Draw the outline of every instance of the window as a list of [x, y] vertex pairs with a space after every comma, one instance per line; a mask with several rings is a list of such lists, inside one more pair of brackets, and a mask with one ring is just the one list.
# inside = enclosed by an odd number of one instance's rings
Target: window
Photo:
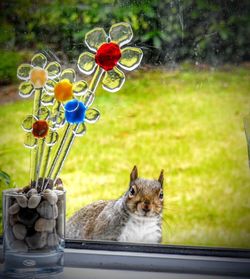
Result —
[[[56, 57], [66, 67], [75, 63], [79, 55], [88, 48], [84, 45], [84, 35], [93, 27], [102, 26], [108, 31], [110, 24], [122, 21], [130, 22], [134, 30], [133, 44], [142, 49], [145, 54], [140, 69], [135, 72], [126, 74], [127, 81], [121, 91], [116, 94], [105, 92], [99, 86], [96, 96], [95, 105], [101, 112], [101, 120], [94, 126], [88, 126], [87, 134], [81, 139], [77, 139], [61, 174], [67, 193], [67, 217], [88, 204], [97, 200], [117, 199], [128, 190], [129, 176], [133, 166], [137, 164], [141, 178], [158, 178], [161, 170], [165, 170], [162, 244], [238, 248], [250, 248], [250, 226], [249, 171], [246, 139], [244, 133], [243, 118], [249, 114], [249, 57], [247, 53], [248, 42], [247, 29], [248, 23], [247, 11], [250, 5], [245, 1], [237, 2], [219, 1], [213, 4], [202, 1], [115, 1], [106, 1], [55, 1], [38, 3], [1, 3], [4, 13], [1, 20], [4, 28], [0, 39], [2, 43], [1, 54], [1, 109], [0, 113], [1, 141], [0, 166], [3, 171], [11, 176], [18, 186], [26, 186], [29, 175], [29, 151], [22, 147], [23, 134], [19, 127], [21, 118], [25, 117], [30, 100], [19, 100], [17, 92], [16, 68], [20, 63], [28, 60], [36, 50], [41, 49], [49, 57]], [[78, 72], [79, 78], [83, 76]]]

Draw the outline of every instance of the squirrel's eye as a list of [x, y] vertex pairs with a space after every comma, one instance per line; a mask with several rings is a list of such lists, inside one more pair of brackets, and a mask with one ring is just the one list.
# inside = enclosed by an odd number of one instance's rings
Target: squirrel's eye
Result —
[[133, 186], [130, 188], [129, 194], [130, 196], [134, 196], [135, 194], [135, 190]]
[[162, 201], [163, 197], [163, 192], [160, 192], [159, 196], [159, 200], [160, 198]]

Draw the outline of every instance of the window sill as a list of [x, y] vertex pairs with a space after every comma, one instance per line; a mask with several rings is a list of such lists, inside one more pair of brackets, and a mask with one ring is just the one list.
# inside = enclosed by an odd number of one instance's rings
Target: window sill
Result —
[[[142, 278], [147, 279], [153, 278], [157, 279], [164, 278], [182, 279], [187, 278], [239, 278], [250, 277], [250, 250], [212, 248], [188, 247], [184, 246], [146, 245], [93, 241], [66, 241], [66, 245], [64, 257], [64, 272], [53, 278], [68, 279], [66, 278], [79, 279], [85, 277], [89, 279], [94, 278], [110, 279], [123, 278], [138, 279]], [[1, 263], [0, 270], [4, 267]], [[1, 253], [3, 248], [0, 247]]]
[[[213, 275], [213, 278], [224, 276], [232, 276], [236, 277], [241, 276], [250, 276], [250, 251], [248, 250], [213, 248], [190, 247], [184, 246], [179, 246], [132, 244], [110, 242], [88, 241], [66, 241], [65, 258], [65, 264], [67, 267], [80, 268], [78, 267], [101, 269], [120, 270], [124, 270], [146, 272], [157, 272], [158, 275], [149, 278], [158, 278], [159, 273], [172, 274], [195, 275]], [[182, 277], [185, 278], [196, 278], [194, 277]], [[183, 278], [181, 277], [172, 277], [175, 278]]]

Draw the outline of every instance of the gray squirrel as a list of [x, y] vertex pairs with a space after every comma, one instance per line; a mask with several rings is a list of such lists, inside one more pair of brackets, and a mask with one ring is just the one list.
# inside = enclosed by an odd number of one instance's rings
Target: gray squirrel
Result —
[[162, 169], [158, 180], [152, 180], [140, 178], [138, 176], [138, 171], [135, 165], [130, 175], [129, 189], [120, 199], [105, 201], [101, 200], [90, 204], [76, 212], [68, 221], [66, 227], [66, 237], [73, 239], [110, 240], [126, 242], [160, 243], [162, 238], [162, 231], [161, 227], [162, 223], [163, 197], [163, 186], [164, 174]]

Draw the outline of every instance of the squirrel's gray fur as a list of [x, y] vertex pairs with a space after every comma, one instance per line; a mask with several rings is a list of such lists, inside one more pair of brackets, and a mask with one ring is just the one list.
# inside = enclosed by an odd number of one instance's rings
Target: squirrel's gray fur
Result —
[[[128, 191], [118, 200], [105, 201], [101, 200], [88, 205], [77, 212], [71, 217], [67, 223], [66, 232], [66, 237], [73, 239], [87, 239], [110, 240], [121, 240], [125, 239], [125, 241], [136, 242], [136, 236], [134, 240], [129, 236], [121, 237], [125, 232], [125, 227], [132, 221], [133, 229], [136, 233], [137, 223], [140, 222], [140, 228], [143, 234], [143, 225], [145, 222], [145, 229], [147, 229], [147, 222], [153, 219], [155, 226], [153, 232], [158, 233], [152, 241], [155, 242], [161, 242], [161, 230], [163, 199], [158, 197], [163, 187], [163, 171], [162, 171], [158, 180], [151, 180], [138, 178], [138, 172], [136, 166], [135, 166], [130, 175], [130, 186]], [[136, 218], [133, 220], [130, 218]]]

